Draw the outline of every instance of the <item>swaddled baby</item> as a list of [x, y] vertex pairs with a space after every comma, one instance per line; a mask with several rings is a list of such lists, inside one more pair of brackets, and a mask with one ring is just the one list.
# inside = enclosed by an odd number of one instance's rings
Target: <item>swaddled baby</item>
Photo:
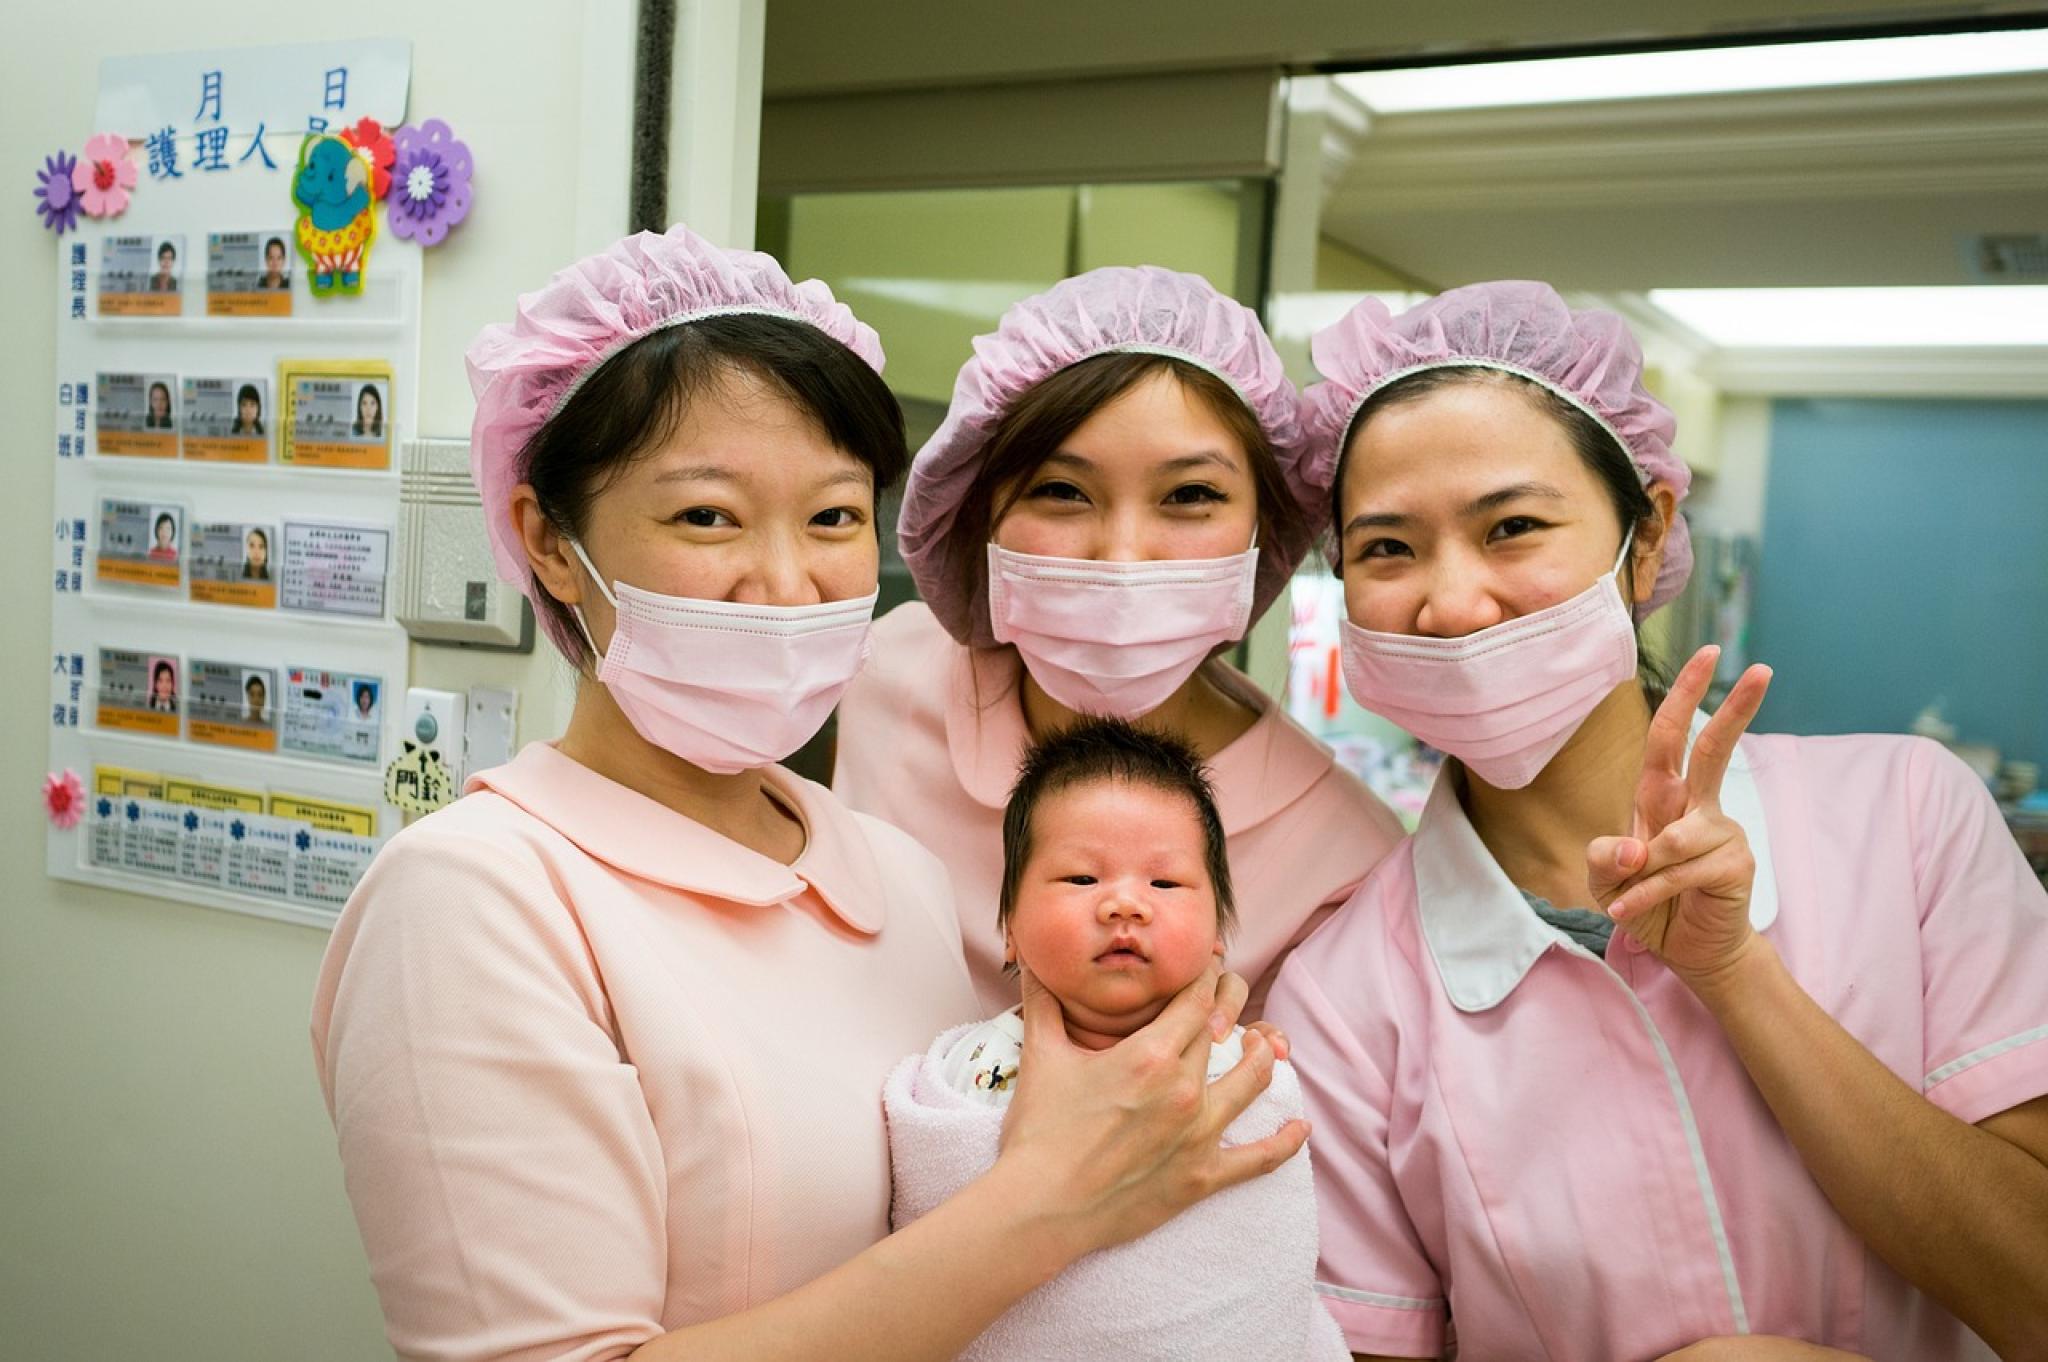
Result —
[[[1070, 1040], [1085, 1048], [1106, 1049], [1151, 1021], [1222, 952], [1233, 909], [1223, 830], [1199, 759], [1185, 745], [1115, 720], [1087, 720], [1030, 751], [1005, 811], [1005, 874], [998, 913], [1009, 962], [1023, 965], [1060, 1004]], [[1306, 1151], [1272, 1173], [1218, 1193], [1136, 1241], [1082, 1259], [1011, 1308], [961, 1356], [976, 1359], [1347, 1359], [1340, 1333], [1313, 1295], [1317, 1221]], [[1023, 1017], [1016, 1009], [948, 1032], [892, 1072], [884, 1091], [894, 1182], [892, 1220], [898, 1228], [931, 1210], [991, 1167], [1023, 1058]], [[1225, 1132], [1225, 1144], [1254, 1142], [1303, 1114], [1299, 1085], [1283, 1061], [1268, 1088]], [[1242, 1056], [1241, 1028], [1212, 1049], [1208, 1078], [1222, 1077]]]

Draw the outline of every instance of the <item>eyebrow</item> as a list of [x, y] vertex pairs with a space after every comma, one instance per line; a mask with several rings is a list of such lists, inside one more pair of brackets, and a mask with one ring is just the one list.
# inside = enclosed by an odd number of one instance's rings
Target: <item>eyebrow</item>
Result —
[[[1535, 481], [1525, 481], [1497, 489], [1472, 500], [1459, 512], [1460, 518], [1470, 518], [1498, 509], [1507, 504], [1527, 498], [1538, 498], [1562, 501], [1567, 499], [1565, 493], [1551, 484]], [[1413, 517], [1401, 513], [1387, 512], [1364, 512], [1346, 522], [1343, 533], [1348, 534], [1360, 529], [1404, 526], [1413, 523]]]
[[[741, 474], [728, 466], [717, 464], [700, 464], [671, 469], [658, 474], [654, 480], [658, 484], [698, 481], [708, 481], [738, 486], [744, 480]], [[866, 488], [872, 486], [872, 472], [864, 466], [841, 468], [818, 480], [814, 486], [821, 488], [850, 485]]]
[[700, 464], [669, 469], [657, 475], [654, 480], [657, 484], [700, 480], [733, 483], [739, 482], [738, 476], [731, 468], [714, 464]]
[[[1158, 471], [1180, 472], [1190, 468], [1213, 464], [1230, 471], [1237, 471], [1238, 465], [1222, 452], [1217, 450], [1203, 450], [1169, 459], [1158, 465]], [[1087, 471], [1099, 471], [1099, 465], [1086, 457], [1065, 451], [1056, 451], [1043, 459], [1043, 465], [1059, 464]]]

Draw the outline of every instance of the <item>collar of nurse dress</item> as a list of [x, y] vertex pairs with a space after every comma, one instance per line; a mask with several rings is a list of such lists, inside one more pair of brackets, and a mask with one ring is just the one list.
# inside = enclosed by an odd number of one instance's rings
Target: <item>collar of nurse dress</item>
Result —
[[[1435, 782], [1414, 836], [1412, 855], [1421, 928], [1449, 998], [1461, 1012], [1485, 1012], [1503, 1001], [1523, 979], [1538, 957], [1567, 938], [1540, 920], [1488, 851], [1465, 815], [1449, 773]], [[1764, 931], [1778, 915], [1778, 893], [1763, 806], [1744, 740], [1731, 758], [1721, 790], [1721, 809], [1742, 827], [1756, 865], [1749, 912], [1753, 929]], [[1695, 738], [1705, 720], [1697, 717], [1691, 730]]]
[[582, 765], [547, 742], [528, 744], [512, 762], [469, 777], [464, 792], [489, 789], [551, 827], [594, 858], [626, 874], [689, 893], [760, 908], [785, 903], [812, 888], [832, 913], [859, 933], [880, 933], [886, 916], [886, 887], [871, 844], [854, 816], [826, 790], [776, 765], [762, 771], [777, 799], [796, 816], [807, 834], [804, 850], [793, 864], [784, 864], [748, 848]]
[[[1292, 721], [1280, 706], [1233, 670], [1211, 661], [1210, 680], [1259, 713], [1250, 728], [1207, 760], [1220, 820], [1228, 836], [1258, 825], [1293, 804], [1332, 768], [1333, 754]], [[1014, 649], [958, 647], [947, 691], [945, 723], [952, 764], [963, 789], [981, 805], [1002, 810], [1031, 739], [1021, 704], [1022, 661]]]

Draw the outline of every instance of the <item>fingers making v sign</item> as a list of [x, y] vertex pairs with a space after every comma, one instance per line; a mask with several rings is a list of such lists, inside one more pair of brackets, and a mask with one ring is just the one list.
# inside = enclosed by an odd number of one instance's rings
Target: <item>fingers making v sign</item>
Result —
[[1760, 664], [1747, 669], [1687, 750], [1692, 721], [1708, 689], [1720, 652], [1711, 646], [1698, 651], [1681, 670], [1650, 724], [1629, 835], [1596, 837], [1587, 847], [1589, 883], [1596, 904], [1626, 933], [1689, 982], [1710, 978], [1734, 962], [1750, 944], [1749, 901], [1755, 867], [1743, 829], [1720, 808], [1721, 785], [1738, 740], [1758, 711], [1769, 686], [1771, 671]]

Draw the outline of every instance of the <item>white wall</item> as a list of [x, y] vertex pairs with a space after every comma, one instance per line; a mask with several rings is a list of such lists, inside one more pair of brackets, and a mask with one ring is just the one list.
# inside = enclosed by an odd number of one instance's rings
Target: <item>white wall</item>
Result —
[[1770, 444], [1771, 398], [1729, 395], [1721, 402], [1717, 465], [1713, 475], [1697, 478], [1686, 504], [1687, 512], [1702, 530], [1719, 535], [1761, 537]]
[[[0, 223], [9, 308], [0, 341], [0, 411], [8, 415], [0, 577], [26, 586], [7, 615], [0, 673], [0, 865], [7, 877], [0, 903], [0, 1357], [150, 1358], [155, 1362], [389, 1357], [315, 1081], [306, 1027], [311, 984], [326, 937], [319, 931], [44, 879], [38, 790], [45, 766], [46, 517], [50, 507], [55, 245], [28, 207], [32, 173], [52, 150], [79, 150], [89, 130], [100, 55], [250, 41], [307, 42], [345, 31], [410, 37], [415, 47], [411, 116], [444, 116], [473, 149], [478, 167], [473, 215], [426, 263], [420, 433], [466, 436], [470, 409], [461, 351], [481, 324], [509, 316], [513, 296], [623, 229], [634, 4], [621, 0], [550, 5], [364, 0], [346, 11], [191, 0], [169, 8], [142, 0], [11, 6], [0, 71], [8, 107], [0, 135], [14, 196]], [[524, 736], [543, 736], [558, 714], [558, 667], [550, 660], [415, 649], [414, 680], [427, 685], [509, 684], [522, 691]]]

